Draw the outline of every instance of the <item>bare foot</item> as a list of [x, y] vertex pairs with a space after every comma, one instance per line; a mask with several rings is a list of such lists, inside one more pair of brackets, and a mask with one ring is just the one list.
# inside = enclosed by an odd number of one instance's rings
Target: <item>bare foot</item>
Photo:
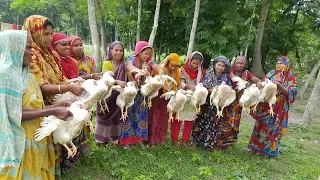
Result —
[[179, 147], [179, 144], [177, 142], [173, 142], [173, 146], [175, 147]]
[[141, 142], [139, 144], [141, 148], [141, 149], [145, 149], [146, 148], [144, 144]]
[[189, 145], [186, 143], [182, 143], [182, 144], [185, 148], [189, 148]]
[[153, 144], [150, 145], [151, 148], [155, 148], [155, 145]]
[[123, 148], [127, 150], [130, 150], [130, 146], [128, 145], [124, 145]]

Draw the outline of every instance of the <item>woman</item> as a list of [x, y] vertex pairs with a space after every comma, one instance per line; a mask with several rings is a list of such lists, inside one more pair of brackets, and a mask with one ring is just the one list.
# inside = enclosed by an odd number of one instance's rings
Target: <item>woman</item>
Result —
[[[10, 120], [1, 122], [4, 127], [9, 121], [10, 127], [4, 128], [7, 132], [0, 131], [2, 135], [9, 137], [8, 140], [15, 139], [15, 141], [6, 143], [7, 148], [1, 148], [1, 152], [4, 154], [6, 159], [12, 159], [13, 161], [4, 163], [2, 155], [0, 157], [1, 168], [7, 166], [5, 169], [0, 171], [0, 179], [34, 179], [38, 178], [45, 179], [54, 179], [54, 175], [53, 170], [55, 166], [55, 162], [52, 138], [52, 134], [38, 142], [34, 141], [34, 134], [36, 129], [40, 128], [40, 124], [43, 116], [54, 115], [62, 119], [66, 119], [70, 113], [66, 108], [49, 106], [44, 109], [42, 94], [38, 85], [34, 78], [27, 70], [32, 58], [32, 39], [27, 37], [27, 31], [5, 31], [0, 33], [0, 44], [4, 45], [0, 50], [0, 54], [3, 54], [2, 59], [8, 66], [1, 66], [0, 71], [1, 77], [9, 76], [0, 80], [1, 87], [5, 87], [4, 83], [9, 82], [11, 87], [18, 83], [15, 89], [16, 93], [0, 93], [1, 101], [1, 106], [10, 102], [10, 111], [6, 111], [9, 115], [0, 118]], [[10, 94], [15, 94], [15, 102], [20, 104], [13, 104], [14, 101], [10, 100]], [[9, 89], [1, 88], [0, 92], [10, 92]], [[20, 117], [21, 120], [16, 121], [11, 117]], [[21, 92], [17, 99], [18, 92], [25, 91], [22, 98]], [[8, 106], [4, 106], [0, 108], [5, 111]], [[11, 47], [15, 47], [16, 51], [12, 51]], [[65, 103], [61, 103], [54, 106], [60, 106]], [[11, 77], [14, 81], [8, 81]], [[15, 116], [9, 114], [15, 112]], [[7, 133], [11, 131], [17, 133]], [[14, 154], [15, 157], [9, 157]], [[21, 121], [21, 127], [19, 125]]]
[[[168, 101], [159, 97], [164, 93], [173, 90], [177, 90], [180, 85], [180, 73], [179, 69], [180, 63], [180, 56], [175, 53], [171, 53], [166, 57], [160, 65], [163, 69], [163, 74], [171, 76], [177, 83], [177, 85], [171, 82], [166, 82], [163, 88], [159, 90], [159, 95], [152, 99], [152, 106], [149, 112], [148, 126], [149, 134], [149, 142], [153, 148], [155, 144], [164, 144], [166, 139], [168, 124], [169, 115], [167, 109], [167, 105]], [[158, 73], [153, 74], [157, 75]]]
[[[97, 118], [95, 132], [95, 138], [96, 142], [103, 146], [104, 146], [108, 143], [117, 144], [120, 138], [121, 132], [120, 121], [121, 123], [121, 112], [119, 108], [116, 104], [116, 99], [119, 94], [117, 91], [113, 91], [111, 97], [107, 100], [107, 104], [109, 108], [109, 113], [104, 113], [100, 111], [101, 108], [99, 102], [97, 105]], [[108, 53], [108, 60], [103, 63], [102, 72], [109, 71], [114, 72], [114, 77], [117, 84], [124, 88], [127, 81], [126, 67], [124, 59], [124, 48], [123, 44], [119, 41], [115, 41], [110, 45]]]
[[251, 113], [252, 117], [256, 119], [256, 121], [249, 143], [248, 147], [250, 152], [259, 155], [265, 155], [271, 157], [276, 157], [279, 155], [280, 141], [282, 136], [284, 136], [288, 127], [288, 115], [289, 107], [294, 101], [297, 94], [296, 77], [291, 71], [290, 60], [285, 56], [275, 59], [277, 60], [275, 69], [267, 74], [265, 78], [267, 78], [272, 81], [276, 84], [278, 89], [276, 102], [273, 108], [275, 115], [271, 116], [268, 111], [269, 109], [268, 103], [259, 103], [257, 107], [257, 111], [255, 114]]
[[[29, 32], [33, 41], [32, 44], [32, 50], [33, 52], [32, 61], [29, 68], [30, 71], [34, 76], [37, 81], [44, 96], [45, 104], [48, 105], [52, 105], [54, 101], [54, 95], [64, 93], [69, 91], [76, 95], [80, 95], [83, 91], [83, 89], [80, 84], [76, 83], [72, 84], [64, 84], [66, 80], [62, 73], [61, 68], [59, 64], [59, 58], [57, 54], [52, 51], [50, 47], [52, 42], [53, 26], [52, 22], [48, 18], [38, 15], [32, 15], [26, 19], [24, 25], [24, 29]], [[55, 144], [56, 162], [56, 177], [58, 180], [61, 176], [61, 167], [62, 165], [63, 172], [67, 172], [69, 168], [74, 166], [74, 163], [68, 161], [66, 157], [67, 153], [63, 153], [65, 157], [63, 160], [60, 144]], [[65, 152], [67, 151], [64, 148], [61, 149]]]
[[[203, 80], [205, 72], [204, 68], [202, 66], [203, 61], [203, 57], [201, 53], [199, 52], [193, 52], [182, 67], [181, 70], [181, 76], [180, 74], [181, 82], [181, 87], [186, 90], [190, 90], [194, 91], [195, 90], [195, 86]], [[184, 122], [182, 137], [182, 143], [186, 148], [187, 146], [187, 142], [189, 141], [193, 125], [193, 121], [197, 118], [197, 114], [194, 107], [188, 101], [184, 106], [183, 110], [180, 113], [181, 122], [175, 119], [171, 122], [171, 126], [170, 130], [171, 134], [171, 139], [174, 145], [178, 147], [178, 138], [180, 131], [182, 121]]]
[[[128, 114], [129, 116], [124, 123], [122, 129], [120, 144], [127, 148], [130, 146], [128, 145], [139, 144], [143, 149], [144, 147], [143, 141], [148, 141], [148, 107], [141, 107], [144, 98], [139, 91], [136, 97], [134, 105], [130, 108]], [[151, 74], [152, 70], [155, 70], [157, 73], [162, 74], [162, 68], [157, 64], [152, 59], [151, 51], [152, 53], [152, 47], [145, 41], [140, 41], [136, 43], [135, 50], [133, 56], [129, 56], [126, 67], [129, 72], [133, 70], [145, 69]], [[129, 74], [129, 77], [131, 77], [131, 80], [135, 80], [138, 82], [143, 82], [143, 79], [139, 79], [134, 75]]]
[[84, 49], [82, 40], [77, 36], [71, 36], [69, 37], [70, 43], [70, 56], [71, 58], [75, 63], [77, 67], [78, 71], [78, 76], [79, 76], [85, 79], [93, 78], [94, 79], [100, 79], [101, 76], [100, 73], [97, 73], [96, 66], [93, 58], [90, 57], [85, 55], [84, 53]]
[[[223, 117], [217, 117], [217, 111], [215, 106], [211, 106], [209, 102], [209, 98], [207, 98], [206, 104], [201, 107], [201, 114], [196, 118], [193, 129], [193, 139], [194, 143], [203, 146], [206, 150], [210, 151], [214, 151], [223, 147], [225, 139], [230, 131], [230, 125], [229, 120], [231, 112], [231, 106], [226, 107], [223, 112]], [[227, 85], [231, 86], [231, 82], [229, 76], [230, 64], [228, 59], [224, 56], [219, 56], [215, 58], [212, 66], [207, 72], [204, 79], [204, 85], [210, 93], [215, 86], [220, 85], [223, 81]]]
[[[232, 122], [231, 130], [228, 136], [228, 138], [225, 138], [224, 147], [230, 146], [234, 143], [238, 141], [238, 135], [239, 131], [242, 108], [239, 104], [240, 97], [242, 96], [243, 92], [244, 91], [236, 91], [236, 99], [232, 104], [232, 114], [229, 121]], [[235, 76], [241, 77], [243, 80], [252, 82], [253, 83], [257, 84], [257, 87], [261, 88], [261, 80], [256, 77], [250, 72], [246, 69], [247, 64], [247, 60], [245, 56], [238, 56], [235, 61], [233, 66], [231, 68], [229, 72]], [[232, 85], [235, 90], [236, 86], [236, 83], [232, 82]]]

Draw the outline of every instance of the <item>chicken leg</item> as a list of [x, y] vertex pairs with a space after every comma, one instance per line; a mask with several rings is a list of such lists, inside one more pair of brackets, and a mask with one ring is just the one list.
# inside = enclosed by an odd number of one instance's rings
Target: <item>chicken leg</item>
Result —
[[88, 125], [90, 129], [90, 131], [94, 133], [93, 124], [91, 121], [92, 120], [88, 120], [87, 126]]
[[273, 115], [275, 114], [272, 107], [272, 102], [267, 103], [269, 104], [269, 109], [270, 107], [269, 111], [268, 111], [271, 116], [275, 116]]
[[72, 153], [72, 157], [74, 157], [74, 156], [77, 152], [77, 148], [72, 141], [72, 139], [69, 143], [71, 146], [73, 155]]
[[171, 114], [173, 114], [170, 110], [169, 115], [169, 121], [171, 121], [172, 123], [173, 119], [173, 115]]
[[141, 105], [143, 106], [143, 110], [145, 106], [146, 108], [146, 98], [145, 95], [143, 101]]
[[66, 150], [67, 150], [68, 154], [67, 158], [70, 159], [68, 158], [72, 157], [73, 151], [66, 145], [68, 144], [62, 144], [63, 148], [64, 146]]
[[221, 108], [220, 115], [219, 117], [223, 117], [223, 111], [225, 107], [224, 106]]
[[152, 102], [150, 97], [148, 100], [148, 108], [150, 109], [152, 106]]

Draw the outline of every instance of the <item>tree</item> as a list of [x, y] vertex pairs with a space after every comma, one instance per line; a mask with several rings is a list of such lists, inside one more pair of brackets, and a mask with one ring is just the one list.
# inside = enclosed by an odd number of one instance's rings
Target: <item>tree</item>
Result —
[[269, 4], [268, 5], [268, 0], [264, 0], [262, 6], [261, 12], [259, 20], [257, 33], [254, 45], [253, 60], [253, 72], [257, 77], [261, 78], [264, 76], [264, 72], [262, 67], [261, 58], [262, 60], [261, 53], [261, 46], [263, 37], [264, 29], [267, 17], [268, 12], [268, 8]]
[[187, 55], [188, 56], [190, 55], [193, 49], [195, 36], [198, 20], [200, 5], [200, 0], [196, 0], [196, 4], [195, 8], [193, 21], [192, 26], [191, 32], [190, 35], [188, 50]]
[[96, 64], [98, 64], [102, 61], [101, 56], [100, 46], [98, 29], [96, 17], [95, 3], [94, 0], [87, 0], [88, 6], [88, 17], [89, 21], [90, 31], [92, 42], [92, 51], [93, 57], [95, 61]]
[[317, 77], [312, 93], [310, 97], [307, 105], [305, 109], [304, 113], [302, 117], [303, 126], [306, 127], [310, 124], [311, 120], [311, 114], [315, 112], [316, 108], [319, 104], [320, 100], [320, 72], [319, 70]]
[[159, 14], [160, 10], [161, 0], [157, 0], [156, 8], [154, 16], [154, 23], [152, 29], [152, 31], [149, 38], [149, 45], [152, 46], [153, 46], [154, 41], [157, 31], [158, 24]]
[[141, 0], [138, 0], [138, 15], [137, 26], [136, 41], [136, 42], [140, 41], [140, 31], [141, 17]]
[[320, 67], [320, 60], [313, 68], [309, 75], [308, 74], [308, 78], [307, 80], [304, 84], [300, 91], [300, 98], [303, 99], [304, 99], [304, 95], [308, 87], [311, 80], [313, 80]]

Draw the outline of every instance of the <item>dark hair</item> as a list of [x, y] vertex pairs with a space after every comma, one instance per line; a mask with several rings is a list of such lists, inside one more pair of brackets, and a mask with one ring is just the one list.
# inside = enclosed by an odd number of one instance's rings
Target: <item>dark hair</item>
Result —
[[202, 61], [203, 59], [203, 58], [200, 54], [196, 53], [191, 57], [191, 60], [198, 60]]
[[53, 22], [49, 19], [47, 19], [44, 24], [44, 29], [48, 28], [47, 27], [47, 26], [51, 26], [53, 30], [54, 28]]

